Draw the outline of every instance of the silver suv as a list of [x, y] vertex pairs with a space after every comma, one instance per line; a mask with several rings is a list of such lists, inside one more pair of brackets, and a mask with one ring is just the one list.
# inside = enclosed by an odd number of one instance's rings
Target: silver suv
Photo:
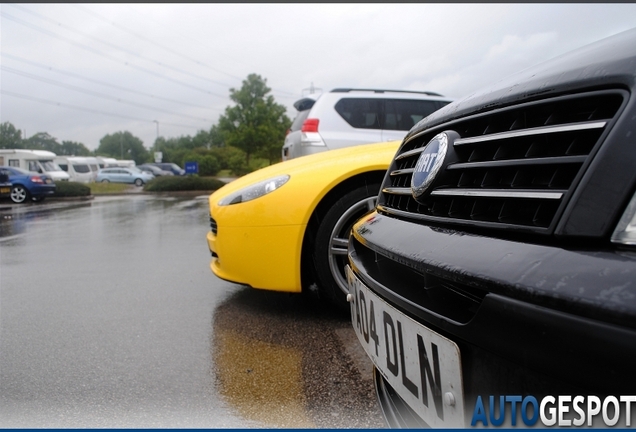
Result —
[[452, 101], [436, 93], [411, 91], [339, 88], [317, 96], [309, 95], [297, 101], [294, 105], [298, 113], [286, 137], [282, 151], [282, 159], [286, 160], [327, 150], [368, 143], [397, 140], [401, 140], [418, 121]]

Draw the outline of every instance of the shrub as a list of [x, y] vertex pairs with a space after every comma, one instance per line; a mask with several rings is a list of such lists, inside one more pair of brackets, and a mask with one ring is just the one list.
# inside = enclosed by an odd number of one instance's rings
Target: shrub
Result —
[[68, 197], [89, 196], [91, 195], [91, 191], [90, 187], [85, 184], [80, 183], [76, 182], [64, 181], [55, 182], [56, 186], [54, 197]]
[[155, 192], [184, 191], [213, 191], [218, 189], [224, 185], [225, 183], [215, 178], [207, 177], [202, 177], [189, 175], [187, 176], [164, 176], [156, 178], [148, 183], [144, 187], [144, 191]]
[[197, 152], [193, 151], [186, 155], [186, 161], [194, 161], [198, 162], [199, 175], [204, 176], [212, 176], [216, 175], [220, 168], [220, 164], [216, 156], [210, 153], [204, 149], [199, 149], [207, 152], [208, 153], [203, 155], [201, 151]]

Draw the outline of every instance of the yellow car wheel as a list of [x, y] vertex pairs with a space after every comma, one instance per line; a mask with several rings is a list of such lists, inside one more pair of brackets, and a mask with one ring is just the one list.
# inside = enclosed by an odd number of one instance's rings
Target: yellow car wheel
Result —
[[329, 299], [338, 306], [348, 311], [349, 307], [346, 301], [346, 296], [348, 292], [345, 268], [347, 261], [347, 249], [349, 234], [354, 223], [363, 215], [374, 209], [380, 187], [379, 182], [361, 186], [351, 191], [335, 202], [326, 213], [316, 233], [315, 246], [313, 258], [319, 288], [325, 295]]

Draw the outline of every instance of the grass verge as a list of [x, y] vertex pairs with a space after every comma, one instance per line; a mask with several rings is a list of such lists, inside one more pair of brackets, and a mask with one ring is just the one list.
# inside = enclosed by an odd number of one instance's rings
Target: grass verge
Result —
[[92, 195], [102, 195], [111, 194], [122, 193], [131, 186], [130, 185], [121, 183], [90, 183], [89, 185]]

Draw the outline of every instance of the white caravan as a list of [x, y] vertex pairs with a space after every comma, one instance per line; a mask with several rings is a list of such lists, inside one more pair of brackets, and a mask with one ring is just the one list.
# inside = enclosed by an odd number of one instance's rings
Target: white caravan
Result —
[[99, 170], [100, 169], [108, 167], [114, 167], [118, 166], [117, 164], [117, 160], [114, 158], [97, 156], [96, 158], [98, 162], [99, 166]]
[[69, 174], [63, 171], [54, 161], [55, 153], [49, 151], [41, 150], [13, 149], [0, 149], [0, 165], [4, 165], [21, 168], [29, 171], [47, 175], [55, 181], [68, 181], [70, 178]]
[[136, 162], [133, 160], [116, 160], [116, 162], [117, 166], [122, 167], [130, 168], [136, 166]]
[[95, 179], [100, 168], [99, 162], [97, 158], [95, 157], [85, 157], [89, 165], [93, 175], [93, 181]]
[[93, 182], [97, 174], [91, 170], [89, 161], [86, 157], [64, 156], [56, 156], [54, 161], [61, 169], [69, 174], [71, 181], [85, 183]]

